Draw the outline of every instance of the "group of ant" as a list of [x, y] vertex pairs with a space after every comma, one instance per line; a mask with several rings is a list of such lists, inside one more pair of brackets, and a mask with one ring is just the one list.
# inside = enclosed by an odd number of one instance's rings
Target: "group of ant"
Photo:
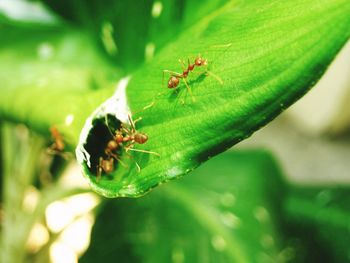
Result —
[[[153, 152], [134, 148], [134, 144], [143, 144], [147, 142], [148, 136], [144, 133], [137, 131], [135, 124], [142, 119], [140, 118], [133, 120], [129, 114], [128, 116], [128, 124], [122, 123], [120, 128], [115, 131], [116, 132], [112, 133], [108, 126], [108, 128], [112, 136], [112, 140], [109, 140], [104, 150], [104, 154], [108, 157], [107, 158], [99, 157], [99, 162], [97, 166], [97, 180], [101, 177], [102, 173], [109, 174], [114, 171], [114, 167], [115, 161], [125, 166], [117, 152], [122, 146], [124, 150], [127, 154], [130, 151], [134, 151], [151, 154], [158, 155], [158, 153]], [[184, 69], [182, 73], [179, 73], [167, 70], [163, 70], [163, 79], [165, 73], [170, 73], [167, 88], [174, 89], [178, 88], [180, 80], [183, 80], [189, 93], [194, 101], [194, 99], [190, 88], [186, 80], [190, 72], [194, 70], [195, 67], [205, 66], [208, 65], [208, 61], [200, 56], [195, 59], [192, 65], [188, 60], [188, 66], [183, 68]], [[135, 161], [138, 171], [141, 171], [139, 164]], [[148, 108], [149, 106], [144, 107]]]
[[[136, 123], [142, 119], [140, 118], [133, 120], [129, 114], [128, 117], [128, 123], [121, 123], [121, 126], [113, 132], [110, 129], [106, 120], [107, 127], [111, 135], [111, 139], [107, 143], [104, 149], [104, 157], [100, 157], [96, 169], [97, 180], [99, 180], [103, 173], [108, 174], [112, 173], [115, 168], [115, 161], [125, 166], [118, 153], [120, 149], [124, 150], [127, 154], [131, 151], [140, 152], [150, 154], [159, 155], [158, 153], [134, 148], [135, 144], [144, 144], [148, 141], [148, 137], [145, 133], [139, 132], [136, 128]], [[183, 70], [181, 73], [169, 70], [163, 70], [163, 83], [164, 81], [164, 76], [166, 73], [170, 74], [167, 84], [168, 89], [178, 90], [181, 79], [184, 83], [187, 90], [191, 97], [193, 102], [195, 102], [191, 89], [186, 79], [195, 68], [208, 66], [208, 60], [199, 55], [195, 59], [192, 64], [188, 58], [187, 68], [183, 61], [179, 60]], [[62, 136], [55, 127], [51, 127], [50, 131], [54, 142], [49, 149], [55, 153], [63, 153], [64, 149], [64, 144]], [[205, 70], [204, 72], [200, 72], [197, 74], [203, 74], [213, 76], [219, 83], [224, 84], [220, 77], [209, 71]], [[135, 161], [138, 171], [141, 171], [139, 164]], [[147, 105], [144, 109], [148, 107]]]
[[[99, 179], [103, 172], [107, 174], [113, 172], [114, 168], [114, 162], [117, 161], [124, 166], [126, 166], [122, 161], [119, 156], [117, 152], [120, 149], [124, 150], [127, 155], [131, 151], [139, 152], [143, 153], [152, 154], [159, 156], [159, 154], [155, 152], [139, 149], [134, 148], [135, 144], [143, 144], [148, 141], [148, 137], [145, 133], [139, 132], [136, 128], [135, 124], [142, 119], [141, 117], [135, 120], [134, 121], [130, 115], [128, 115], [128, 123], [121, 123], [120, 129], [116, 129], [114, 133], [110, 130], [107, 124], [107, 127], [112, 137], [108, 142], [104, 150], [104, 154], [108, 157], [105, 159], [102, 157], [99, 158], [99, 162], [97, 166], [97, 179]], [[141, 171], [139, 164], [135, 161], [136, 166], [138, 171]], [[133, 157], [130, 154], [129, 157]]]
[[[119, 129], [115, 129], [114, 134], [107, 125], [107, 127], [111, 135], [111, 139], [107, 143], [106, 147], [104, 149], [104, 153], [107, 158], [99, 157], [99, 161], [96, 168], [97, 172], [96, 175], [98, 181], [102, 175], [102, 173], [109, 174], [114, 171], [114, 167], [115, 161], [117, 161], [124, 166], [126, 166], [121, 159], [117, 152], [119, 149], [123, 149], [127, 154], [131, 151], [146, 153], [150, 154], [159, 155], [158, 153], [134, 148], [135, 144], [142, 144], [147, 143], [148, 137], [145, 133], [139, 132], [136, 128], [135, 124], [142, 119], [141, 117], [133, 121], [131, 117], [132, 116], [128, 115], [128, 123], [122, 123]], [[65, 147], [64, 141], [62, 136], [56, 127], [52, 126], [50, 129], [51, 135], [54, 142], [52, 144], [49, 148], [49, 153], [58, 154], [64, 157], [65, 153], [64, 151]], [[136, 166], [138, 171], [141, 171], [139, 164], [135, 161]]]

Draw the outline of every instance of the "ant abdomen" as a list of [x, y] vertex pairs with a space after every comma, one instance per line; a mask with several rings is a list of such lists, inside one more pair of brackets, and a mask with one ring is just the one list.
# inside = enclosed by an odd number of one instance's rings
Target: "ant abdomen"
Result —
[[138, 144], [143, 144], [147, 142], [148, 138], [149, 137], [145, 134], [139, 132], [135, 134], [134, 138], [135, 142], [140, 143]]
[[179, 79], [177, 77], [173, 76], [169, 78], [168, 84], [168, 88], [176, 88], [179, 84]]

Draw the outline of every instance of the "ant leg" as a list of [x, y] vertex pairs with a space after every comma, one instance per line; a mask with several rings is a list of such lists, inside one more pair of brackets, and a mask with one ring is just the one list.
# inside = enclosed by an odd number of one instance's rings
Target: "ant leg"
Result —
[[181, 65], [181, 66], [184, 72], [186, 69], [186, 68], [185, 64], [183, 60], [180, 59], [178, 60]]
[[69, 152], [62, 152], [57, 150], [51, 146], [52, 147], [47, 148], [46, 151], [49, 155], [57, 155], [61, 157], [66, 161], [68, 161], [72, 159], [73, 158], [73, 154]]
[[224, 84], [223, 80], [217, 75], [210, 71], [206, 70], [207, 71], [199, 72], [192, 72], [195, 74], [200, 75], [205, 74], [213, 77], [222, 85]]
[[[178, 88], [177, 88], [175, 89], [174, 90], [175, 94], [176, 92], [176, 97], [177, 95], [180, 99], [181, 95], [181, 90]], [[181, 102], [184, 106], [185, 102], [185, 101], [182, 97], [181, 99]]]
[[68, 161], [72, 159], [73, 158], [73, 154], [70, 152], [63, 152], [59, 154], [59, 156], [60, 154], [62, 158], [66, 161]]
[[133, 121], [133, 122], [135, 128], [135, 124], [143, 119], [141, 118], [143, 117], [141, 117], [137, 118], [137, 119]]
[[135, 162], [135, 164], [139, 173], [141, 172], [141, 168], [139, 164], [134, 160]]
[[[134, 151], [139, 151], [132, 148], [133, 146], [133, 144], [128, 144], [130, 145], [125, 146], [125, 148], [124, 148], [126, 153], [129, 158], [133, 158], [138, 171], [139, 172], [141, 171], [141, 167], [140, 166], [135, 160], [131, 154], [130, 155], [129, 150]], [[144, 152], [145, 151], [139, 150], [140, 152]]]
[[154, 106], [155, 102], [156, 101], [152, 101], [151, 103], [143, 107], [141, 111], [143, 111]]
[[168, 70], [163, 70], [163, 76], [164, 74], [164, 73], [168, 73], [179, 77], [180, 76], [182, 76], [182, 74], [174, 71]]
[[105, 124], [107, 127], [109, 131], [109, 132], [112, 136], [113, 138], [114, 136], [114, 135], [111, 130], [108, 123], [107, 116], [106, 114], [105, 117]]
[[231, 43], [227, 43], [229, 44], [213, 45], [209, 47], [211, 48], [227, 48], [231, 46], [233, 44]]
[[128, 150], [132, 151], [145, 153], [152, 154], [156, 155], [160, 157], [160, 155], [159, 154], [155, 152], [149, 151], [138, 149], [132, 148], [128, 148], [127, 151], [130, 151]]
[[98, 166], [97, 170], [98, 169], [96, 176], [96, 180], [98, 183], [102, 175], [102, 168]]
[[[184, 96], [186, 97], [183, 98], [181, 97], [181, 101], [182, 105], [185, 105], [185, 100], [186, 102], [188, 92], [183, 93], [186, 94]], [[180, 90], [179, 92], [180, 94], [181, 95], [180, 91], [181, 93], [181, 90]], [[178, 88], [177, 90], [179, 90]]]
[[130, 133], [130, 130], [128, 128], [124, 127], [121, 128], [123, 132], [128, 133], [126, 134]]
[[195, 98], [193, 96], [191, 89], [188, 84], [185, 78], [183, 78], [183, 80], [191, 97], [193, 102], [195, 102]]
[[100, 179], [102, 174], [102, 163], [103, 159], [101, 156], [99, 159], [99, 164], [97, 166], [97, 172], [96, 177], [97, 183]]
[[132, 119], [130, 114], [128, 114], [128, 119], [132, 130], [135, 131], [136, 131], [135, 124], [135, 123]]
[[143, 107], [143, 108], [132, 113], [132, 115], [134, 115], [145, 110], [154, 106], [155, 102], [156, 101], [152, 101], [151, 103]]
[[222, 85], [224, 84], [223, 80], [218, 76], [212, 72], [207, 70], [206, 72], [205, 70], [205, 73], [213, 77]]
[[126, 168], [128, 166], [115, 154], [110, 152], [109, 155], [115, 159], [119, 162], [120, 162], [122, 166]]

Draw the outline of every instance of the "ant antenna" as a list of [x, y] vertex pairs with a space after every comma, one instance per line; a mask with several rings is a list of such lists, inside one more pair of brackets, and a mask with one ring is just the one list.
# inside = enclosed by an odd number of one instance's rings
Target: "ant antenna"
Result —
[[203, 72], [213, 77], [222, 85], [224, 84], [223, 80], [218, 76], [217, 75], [210, 71], [206, 70], [207, 71]]
[[111, 130], [109, 126], [108, 119], [107, 120], [107, 115], [105, 115], [105, 123], [111, 136], [114, 137], [114, 135]]

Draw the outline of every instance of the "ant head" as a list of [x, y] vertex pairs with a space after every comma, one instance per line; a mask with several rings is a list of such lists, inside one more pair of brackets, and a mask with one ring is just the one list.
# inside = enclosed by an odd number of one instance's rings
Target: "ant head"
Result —
[[168, 88], [175, 88], [177, 87], [179, 83], [179, 79], [177, 77], [173, 76], [171, 76], [168, 81]]
[[195, 60], [195, 65], [198, 66], [203, 66], [201, 65], [207, 66], [208, 64], [208, 63], [207, 59], [203, 59], [200, 54]]
[[57, 138], [61, 138], [61, 135], [56, 126], [51, 126], [50, 129], [51, 136], [55, 139]]
[[135, 143], [136, 142], [140, 144], [143, 144], [147, 142], [148, 138], [148, 136], [146, 134], [138, 132], [138, 134], [137, 132], [134, 136]]
[[116, 141], [112, 140], [110, 140], [107, 145], [107, 148], [112, 151], [118, 148], [118, 143]]
[[114, 138], [116, 143], [122, 143], [123, 141], [123, 136], [121, 132], [119, 131], [117, 132], [116, 133], [116, 134]]

